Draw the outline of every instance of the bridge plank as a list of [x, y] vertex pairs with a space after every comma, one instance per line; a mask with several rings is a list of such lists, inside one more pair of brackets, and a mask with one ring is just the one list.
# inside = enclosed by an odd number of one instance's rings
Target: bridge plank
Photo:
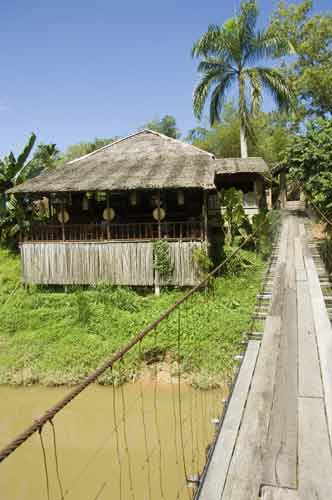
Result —
[[273, 399], [275, 373], [280, 339], [280, 316], [269, 316], [266, 321], [264, 334], [249, 395], [236, 445], [225, 484], [222, 500], [243, 500], [254, 499], [258, 497], [263, 473], [263, 451], [268, 429], [270, 413]]
[[330, 440], [332, 436], [332, 351], [332, 327], [328, 315], [314, 262], [309, 249], [305, 256], [305, 260], [307, 271], [309, 288], [311, 299], [314, 323], [316, 332], [322, 379], [325, 397], [326, 413], [327, 417]]
[[310, 297], [308, 284], [300, 282], [297, 285], [298, 331], [299, 388], [299, 396], [323, 397], [323, 393], [320, 367], [317, 348], [315, 327], [314, 326], [313, 315]]
[[258, 355], [260, 345], [259, 341], [250, 340], [245, 355], [223, 423], [207, 471], [200, 493], [199, 499], [203, 500], [220, 499], [223, 490], [240, 425], [250, 386]]
[[332, 486], [332, 459], [323, 399], [317, 398], [299, 398], [299, 492], [301, 500], [324, 499], [331, 498]]
[[297, 393], [298, 389], [297, 364], [298, 353], [297, 328], [297, 302], [295, 278], [295, 266], [294, 239], [298, 228], [295, 224], [294, 218], [291, 218], [289, 227], [285, 285], [282, 319], [280, 348], [277, 363], [277, 367], [273, 405], [266, 448], [264, 463], [263, 484], [288, 488], [296, 488], [297, 484]]

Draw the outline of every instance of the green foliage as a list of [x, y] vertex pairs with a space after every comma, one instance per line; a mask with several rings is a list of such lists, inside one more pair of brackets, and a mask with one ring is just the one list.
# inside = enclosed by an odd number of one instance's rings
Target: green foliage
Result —
[[130, 288], [114, 286], [106, 283], [101, 283], [96, 286], [97, 294], [96, 298], [98, 302], [104, 305], [112, 306], [124, 311], [133, 312], [138, 311], [141, 307], [141, 302], [138, 295], [132, 290]]
[[224, 252], [224, 259], [228, 259], [225, 264], [224, 270], [224, 274], [228, 276], [235, 276], [247, 271], [251, 268], [255, 267], [256, 261], [256, 257], [252, 252], [245, 250], [241, 249], [234, 255], [233, 255], [237, 248], [233, 246], [225, 246], [223, 250]]
[[61, 158], [59, 149], [57, 148], [56, 144], [38, 144], [35, 151], [32, 159], [30, 163], [29, 173], [29, 177], [33, 177], [38, 175], [42, 172], [46, 170], [54, 170], [59, 164]]
[[[290, 3], [283, 1], [279, 2], [277, 9], [272, 18], [269, 33], [277, 33], [291, 44], [295, 57], [284, 66], [284, 71], [294, 88], [300, 103], [304, 104], [305, 113], [329, 116], [332, 111], [332, 15], [313, 15], [313, 0], [305, 0], [300, 3]], [[299, 120], [303, 115], [303, 109], [299, 108]]]
[[34, 146], [36, 139], [36, 135], [32, 133], [27, 143], [24, 147], [20, 154], [16, 157], [12, 152], [7, 156], [0, 160], [0, 197], [4, 195], [2, 193], [14, 186], [20, 183], [28, 177], [29, 173], [29, 168], [32, 163], [27, 161], [30, 154]]
[[252, 227], [253, 239], [252, 239], [255, 249], [261, 254], [263, 258], [267, 258], [270, 255], [272, 242], [271, 235], [271, 227], [267, 212], [262, 211], [258, 214], [254, 215], [252, 221]]
[[[7, 347], [0, 350], [0, 382], [13, 384], [38, 383], [51, 385], [76, 383], [101, 364], [183, 295], [183, 291], [166, 291], [158, 297], [153, 294], [142, 295], [132, 290], [117, 288], [104, 284], [67, 293], [49, 288], [33, 287], [29, 291], [17, 286], [20, 281], [20, 260], [7, 251], [0, 249], [0, 343]], [[251, 316], [260, 284], [264, 265], [258, 255], [248, 252], [247, 257], [253, 264], [234, 276], [225, 276], [214, 281], [214, 294], [196, 293], [185, 309], [186, 321], [182, 322], [181, 350], [183, 369], [193, 374], [196, 382], [201, 384], [203, 379], [207, 381], [225, 382], [225, 378], [233, 378], [234, 358], [241, 348], [242, 334], [249, 328]], [[111, 383], [113, 379], [117, 382], [134, 379], [142, 365], [164, 360], [172, 367], [176, 365], [178, 333], [178, 315], [174, 314], [158, 327], [158, 335], [151, 334], [143, 341], [141, 350], [135, 348], [124, 360], [121, 374], [115, 367], [111, 376], [110, 372], [100, 379], [100, 383]], [[25, 377], [26, 372], [33, 373], [32, 377]], [[129, 310], [131, 304], [135, 304], [135, 310]]]
[[160, 119], [155, 119], [147, 123], [141, 128], [145, 128], [165, 135], [176, 139], [180, 137], [180, 133], [177, 127], [176, 120], [172, 115], [166, 115]]
[[225, 236], [225, 242], [226, 246], [232, 246], [236, 241], [247, 236], [247, 231], [249, 223], [243, 205], [243, 193], [235, 188], [231, 188], [226, 190], [222, 190], [220, 193], [222, 212], [223, 228]]
[[173, 269], [170, 258], [169, 249], [169, 243], [165, 240], [158, 240], [153, 243], [153, 261], [154, 269], [161, 277], [167, 278], [171, 273]]
[[26, 197], [18, 203], [17, 199], [13, 196], [6, 197], [5, 191], [18, 184], [40, 173], [46, 169], [51, 169], [55, 168], [59, 159], [59, 152], [55, 144], [39, 144], [32, 158], [28, 160], [36, 141], [36, 135], [32, 133], [27, 143], [17, 158], [12, 152], [7, 156], [0, 160], [0, 239], [13, 248], [16, 244], [16, 235], [29, 229], [31, 216], [29, 217], [24, 208], [29, 201]]
[[206, 250], [202, 248], [196, 248], [193, 253], [193, 261], [199, 271], [199, 273], [201, 277], [201, 279], [204, 279], [209, 273], [211, 271], [213, 267], [213, 263], [208, 254]]
[[294, 137], [285, 152], [284, 163], [290, 167], [290, 178], [293, 183], [293, 185], [304, 188], [308, 195], [323, 212], [330, 217], [332, 216], [332, 119], [326, 120], [318, 119], [308, 123], [305, 132]]
[[88, 324], [90, 317], [91, 313], [88, 299], [87, 297], [81, 289], [79, 289], [75, 292], [74, 296], [76, 301], [77, 309], [77, 313], [78, 321], [81, 325], [85, 326]]
[[[241, 4], [238, 14], [221, 26], [210, 25], [207, 32], [195, 43], [192, 49], [192, 56], [201, 59], [197, 71], [203, 75], [194, 92], [193, 105], [195, 115], [200, 119], [207, 100], [210, 95], [210, 124], [220, 121], [220, 115], [227, 93], [234, 85], [238, 85], [239, 95], [239, 113], [241, 129], [245, 137], [253, 136], [251, 117], [257, 115], [261, 108], [263, 90], [269, 91], [279, 109], [288, 110], [292, 97], [291, 89], [280, 69], [254, 65], [260, 60], [273, 56], [278, 52], [280, 56], [289, 53], [289, 44], [273, 30], [257, 30], [258, 10], [256, 1], [250, 0]], [[246, 156], [246, 144], [241, 144], [242, 156]], [[250, 94], [246, 91], [250, 88]]]

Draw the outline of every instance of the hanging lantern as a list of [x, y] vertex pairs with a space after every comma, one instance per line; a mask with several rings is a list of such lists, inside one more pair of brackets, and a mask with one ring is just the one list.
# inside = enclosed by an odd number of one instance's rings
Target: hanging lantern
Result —
[[177, 192], [177, 199], [178, 205], [179, 205], [183, 206], [185, 202], [184, 192], [180, 190], [180, 191]]
[[82, 210], [84, 211], [88, 211], [89, 209], [89, 202], [88, 198], [84, 195], [82, 202]]
[[137, 192], [136, 191], [132, 191], [130, 194], [130, 203], [132, 206], [136, 206], [137, 204], [138, 199], [137, 194]]
[[64, 209], [63, 209], [58, 212], [57, 217], [60, 223], [63, 224], [67, 224], [70, 219], [69, 213]]
[[164, 209], [162, 208], [157, 208], [153, 210], [153, 216], [155, 220], [160, 221], [161, 221], [165, 219], [166, 213]]
[[114, 219], [116, 214], [114, 209], [110, 207], [111, 208], [106, 208], [103, 212], [103, 216], [104, 220], [109, 221], [115, 220]]

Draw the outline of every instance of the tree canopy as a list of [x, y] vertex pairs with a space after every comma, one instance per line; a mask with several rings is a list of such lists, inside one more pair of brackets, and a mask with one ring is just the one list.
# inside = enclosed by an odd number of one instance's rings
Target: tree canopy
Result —
[[156, 118], [146, 123], [142, 128], [149, 129], [161, 133], [165, 135], [176, 139], [181, 137], [181, 135], [178, 129], [175, 117], [171, 115], [166, 115], [160, 119]]
[[293, 49], [294, 57], [284, 67], [284, 71], [294, 88], [299, 101], [304, 107], [307, 114], [324, 116], [332, 114], [332, 14], [312, 15], [313, 0], [305, 0], [299, 4], [280, 1], [272, 17], [269, 30], [272, 34], [277, 33], [285, 40], [289, 41]]

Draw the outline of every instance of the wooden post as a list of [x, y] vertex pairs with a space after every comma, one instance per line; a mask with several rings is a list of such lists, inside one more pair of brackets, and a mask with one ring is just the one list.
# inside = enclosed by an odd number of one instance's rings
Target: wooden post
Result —
[[[106, 203], [107, 211], [109, 211], [110, 205], [110, 194], [108, 190], [106, 193]], [[110, 222], [108, 218], [107, 221], [107, 239], [110, 240]]]
[[158, 190], [157, 196], [157, 200], [158, 218], [158, 238], [161, 239], [161, 229], [160, 212], [161, 205], [160, 198], [160, 190]]
[[204, 190], [203, 197], [203, 211], [204, 229], [204, 241], [207, 241], [208, 237], [208, 218], [207, 199], [207, 192], [208, 191]]
[[286, 174], [285, 170], [284, 169], [280, 174], [280, 198], [281, 208], [286, 208], [287, 196]]
[[272, 208], [272, 188], [268, 188], [266, 191], [266, 201], [267, 207], [270, 211]]
[[[161, 232], [160, 213], [160, 190], [158, 190], [157, 195], [157, 201], [158, 221], [158, 239], [161, 239]], [[159, 274], [158, 271], [155, 271], [155, 295], [159, 296], [160, 294]]]
[[64, 202], [62, 198], [61, 201], [61, 214], [62, 222], [61, 221], [62, 228], [62, 240], [65, 241], [65, 237], [64, 220]]

